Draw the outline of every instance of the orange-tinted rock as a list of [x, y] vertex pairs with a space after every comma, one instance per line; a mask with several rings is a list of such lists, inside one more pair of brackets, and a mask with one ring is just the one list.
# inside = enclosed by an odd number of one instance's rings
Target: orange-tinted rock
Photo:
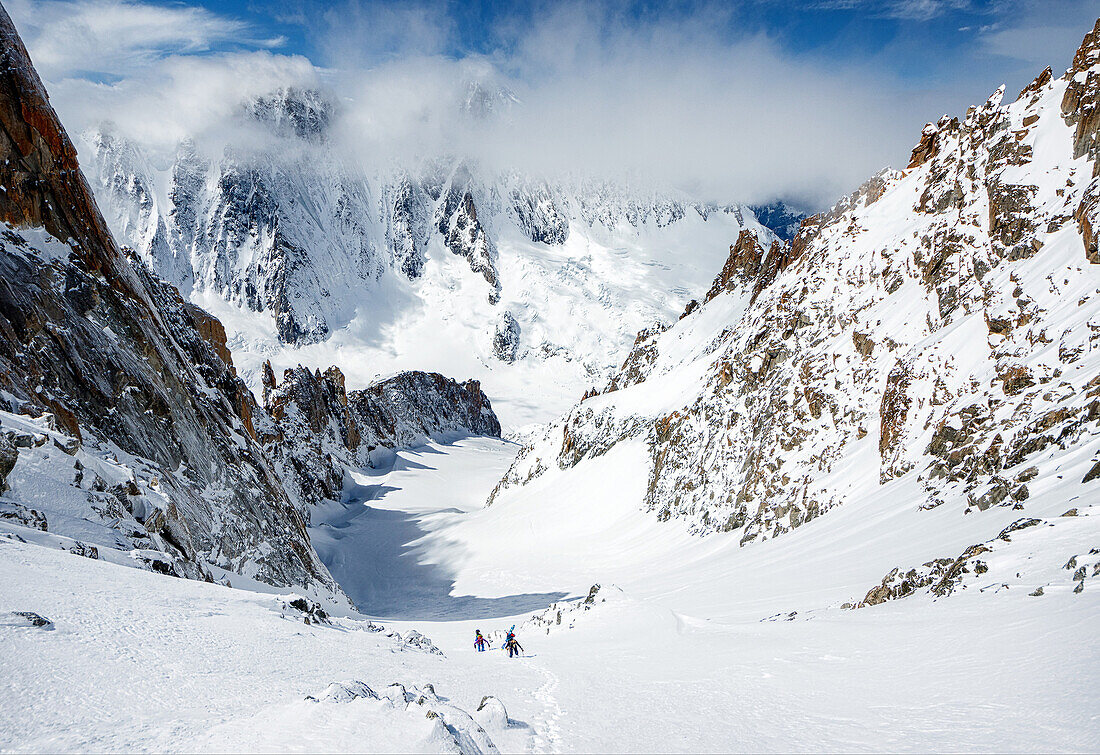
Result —
[[[1068, 124], [1075, 127], [1074, 142], [1074, 158], [1088, 154], [1095, 161], [1100, 154], [1100, 74], [1090, 69], [1100, 63], [1100, 19], [1093, 30], [1086, 35], [1074, 58], [1072, 65], [1066, 74], [1067, 87], [1062, 102], [1062, 113]], [[1098, 175], [1100, 163], [1096, 164], [1093, 175]], [[1078, 80], [1079, 73], [1086, 75], [1083, 81]]]
[[920, 141], [913, 150], [908, 164], [907, 169], [917, 168], [930, 160], [937, 153], [939, 141], [938, 136], [938, 131], [934, 124], [929, 123], [924, 127]]
[[223, 324], [215, 317], [199, 307], [188, 303], [187, 308], [196, 329], [206, 342], [210, 344], [216, 354], [231, 371], [235, 372], [231, 353], [227, 345], [227, 335]]
[[1043, 87], [1047, 85], [1052, 79], [1052, 69], [1048, 66], [1030, 83], [1022, 89], [1018, 96], [1021, 98], [1028, 94], [1033, 94], [1037, 92]]
[[1097, 226], [1100, 221], [1100, 179], [1094, 179], [1085, 194], [1074, 213], [1074, 218], [1078, 225], [1084, 248], [1086, 260], [1094, 264], [1100, 264], [1100, 248], [1098, 248], [1098, 237]]
[[47, 93], [31, 62], [28, 54], [6, 11], [0, 6], [0, 184], [5, 190], [0, 193], [0, 219], [15, 227], [43, 227], [62, 242], [71, 240], [74, 252], [89, 270], [101, 271], [115, 284], [122, 264], [119, 252], [78, 165], [76, 151], [49, 102]]
[[720, 293], [732, 289], [739, 283], [743, 284], [755, 278], [759, 271], [764, 257], [764, 252], [754, 231], [746, 229], [741, 231], [735, 244], [730, 246], [730, 252], [726, 262], [705, 297], [703, 302], [708, 302]]

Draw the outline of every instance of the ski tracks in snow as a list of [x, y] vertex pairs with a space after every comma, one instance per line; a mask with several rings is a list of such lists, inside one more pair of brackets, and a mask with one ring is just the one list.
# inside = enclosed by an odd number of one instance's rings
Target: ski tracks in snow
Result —
[[542, 712], [537, 714], [531, 724], [534, 733], [532, 745], [532, 752], [545, 753], [562, 752], [560, 720], [564, 713], [559, 705], [555, 693], [559, 685], [559, 678], [543, 666], [528, 662], [527, 665], [537, 671], [545, 678], [545, 682], [533, 692], [534, 697], [542, 706]]

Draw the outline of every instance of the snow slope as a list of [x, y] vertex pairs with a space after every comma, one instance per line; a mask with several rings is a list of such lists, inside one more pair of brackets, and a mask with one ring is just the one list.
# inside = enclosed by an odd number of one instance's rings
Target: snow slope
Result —
[[[603, 393], [588, 397], [529, 443], [493, 495], [493, 503], [519, 509], [561, 504], [555, 490], [572, 490], [571, 510], [605, 510], [615, 490], [616, 508], [646, 510], [658, 521], [684, 520], [696, 534], [735, 533], [741, 543], [784, 536], [901, 478], [900, 492], [914, 509], [946, 510], [945, 539], [978, 521], [1030, 515], [1042, 491], [1057, 490], [1063, 499], [1096, 500], [1100, 484], [1097, 324], [1100, 317], [1100, 267], [1089, 240], [1088, 207], [1095, 194], [1097, 155], [1089, 149], [1087, 96], [1071, 96], [1079, 81], [1100, 91], [1100, 31], [1089, 35], [1073, 68], [1059, 80], [1045, 72], [1011, 104], [1001, 104], [1003, 90], [962, 118], [927, 125], [907, 171], [884, 171], [824, 215], [808, 219], [791, 244], [762, 244], [744, 232], [703, 303], [667, 328], [645, 333]], [[906, 572], [947, 553], [930, 552], [892, 565]], [[983, 540], [995, 536], [1002, 527], [989, 521]], [[631, 460], [608, 473], [608, 458]]]
[[[453, 744], [425, 715], [448, 704], [474, 714], [496, 746], [505, 751], [881, 751], [1088, 751], [1100, 738], [1100, 720], [1092, 706], [1098, 652], [1090, 637], [1100, 599], [1091, 577], [1083, 594], [1073, 594], [1068, 573], [1047, 571], [1037, 553], [1073, 550], [1081, 539], [1100, 542], [1093, 512], [1022, 531], [995, 554], [983, 579], [943, 600], [924, 595], [855, 612], [836, 605], [858, 593], [894, 558], [921, 551], [921, 541], [942, 541], [942, 522], [921, 515], [888, 491], [813, 522], [790, 536], [741, 548], [732, 537], [668, 544], [668, 528], [646, 518], [631, 532], [611, 521], [595, 522], [603, 549], [555, 538], [549, 517], [533, 517], [523, 529], [550, 531], [546, 538], [494, 527], [495, 511], [476, 507], [493, 481], [483, 470], [508, 464], [515, 446], [503, 441], [471, 440], [398, 452], [381, 497], [368, 502], [374, 510], [413, 519], [417, 530], [392, 531], [390, 571], [430, 568], [455, 580], [454, 594], [425, 589], [408, 601], [408, 614], [385, 622], [402, 640], [369, 630], [361, 617], [336, 617], [333, 626], [305, 623], [283, 598], [157, 575], [0, 538], [0, 610], [34, 611], [54, 621], [55, 630], [43, 632], [0, 613], [0, 669], [11, 704], [0, 707], [0, 748], [17, 750], [142, 749], [201, 751], [447, 751]], [[444, 701], [404, 705], [361, 699], [342, 704], [306, 702], [336, 680], [362, 680], [380, 695], [392, 681], [423, 690], [429, 682]], [[585, 595], [597, 579], [603, 585], [586, 609], [579, 599], [542, 611], [502, 617], [496, 607], [536, 586]], [[515, 621], [525, 656], [510, 662], [497, 648], [477, 655], [471, 644], [474, 627], [493, 637]], [[500, 698], [514, 724], [500, 731], [475, 710], [486, 693]], [[382, 605], [406, 594], [408, 581], [374, 585]], [[407, 641], [413, 629], [428, 636], [446, 656], [425, 652]], [[1076, 553], [1091, 572], [1099, 554]], [[954, 539], [960, 545], [979, 535], [977, 526]], [[435, 622], [421, 619], [433, 603], [440, 610]], [[1028, 596], [1039, 583], [1048, 587], [1044, 597]], [[382, 555], [360, 567], [375, 569]]]
[[[448, 698], [474, 713], [483, 694], [502, 688], [462, 672], [464, 665], [427, 651], [363, 620], [336, 617], [331, 624], [303, 622], [303, 613], [285, 605], [293, 596], [273, 596], [161, 576], [34, 546], [0, 541], [0, 569], [5, 577], [3, 604], [46, 615], [54, 624], [49, 630], [30, 627], [0, 613], [5, 700], [0, 720], [0, 747], [6, 751], [373, 751], [457, 752], [455, 737], [446, 727], [469, 728], [467, 719], [446, 709]], [[419, 704], [400, 698], [307, 701], [306, 696], [321, 698], [332, 682], [363, 680], [380, 697], [396, 681], [412, 693], [432, 681], [443, 698]], [[524, 750], [531, 730], [518, 726], [492, 734], [504, 750]], [[525, 668], [512, 668], [512, 680], [527, 686], [538, 677]], [[443, 719], [427, 717], [428, 710], [440, 711]]]
[[314, 511], [309, 535], [321, 558], [356, 606], [373, 616], [426, 620], [500, 617], [540, 609], [566, 594], [555, 592], [484, 599], [454, 591], [454, 566], [448, 561], [439, 562], [440, 554], [416, 544], [424, 535], [483, 506], [485, 491], [492, 488], [506, 468], [518, 446], [487, 437], [460, 437], [445, 445], [435, 443], [394, 453], [387, 463], [377, 459], [375, 468], [349, 474], [342, 502], [323, 505]]

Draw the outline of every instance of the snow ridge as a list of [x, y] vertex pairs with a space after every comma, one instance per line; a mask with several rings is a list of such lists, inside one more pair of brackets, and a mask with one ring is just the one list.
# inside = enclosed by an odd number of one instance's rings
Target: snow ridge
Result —
[[602, 391], [587, 397], [522, 452], [489, 501], [519, 506], [527, 487], [553, 468], [578, 475], [623, 441], [644, 441], [649, 462], [635, 473], [648, 480], [639, 505], [662, 521], [681, 520], [695, 534], [727, 532], [746, 543], [777, 537], [882, 484], [899, 479], [917, 507], [950, 506], [961, 516], [995, 507], [1026, 508], [1030, 491], [1058, 485], [1071, 497], [1100, 477], [1100, 386], [1097, 361], [1100, 278], [1090, 220], [1096, 212], [1095, 94], [1100, 88], [1097, 31], [1087, 36], [1073, 68], [1056, 81], [1047, 70], [1011, 104], [1002, 104], [1003, 87], [982, 106], [927, 126], [906, 171], [883, 171], [826, 214], [805, 219], [791, 243], [759, 241], [745, 232], [731, 248], [727, 264], [701, 306], [692, 303], [679, 322], [642, 333], [623, 366]]

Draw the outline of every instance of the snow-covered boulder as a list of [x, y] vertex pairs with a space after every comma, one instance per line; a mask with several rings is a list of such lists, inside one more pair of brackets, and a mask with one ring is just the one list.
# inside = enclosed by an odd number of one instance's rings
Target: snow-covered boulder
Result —
[[305, 699], [317, 702], [338, 703], [346, 703], [359, 699], [378, 699], [378, 695], [365, 683], [357, 680], [334, 682], [330, 684], [319, 694], [315, 696], [309, 696]]
[[493, 696], [484, 696], [480, 702], [474, 717], [485, 730], [492, 732], [498, 732], [508, 728], [509, 722], [507, 711], [503, 703], [497, 698]]
[[5, 614], [0, 614], [0, 625], [5, 626], [32, 628], [48, 631], [55, 629], [54, 622], [47, 618], [36, 613], [27, 611], [16, 611]]
[[37, 510], [13, 501], [0, 500], [0, 520], [6, 520], [30, 528], [47, 532], [48, 524], [46, 517]]

